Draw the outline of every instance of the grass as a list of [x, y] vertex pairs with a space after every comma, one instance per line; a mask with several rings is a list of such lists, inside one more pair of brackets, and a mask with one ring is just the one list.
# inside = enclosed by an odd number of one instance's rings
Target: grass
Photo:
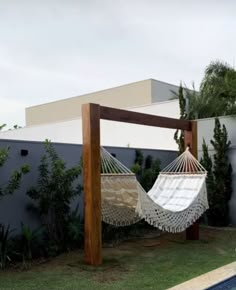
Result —
[[78, 289], [87, 290], [95, 289], [96, 290], [125, 290], [152, 289], [159, 290], [166, 289], [187, 280], [236, 260], [236, 231], [232, 230], [219, 230], [202, 228], [200, 232], [200, 241], [185, 241], [182, 235], [174, 235], [164, 234], [160, 238], [139, 240], [124, 242], [118, 246], [113, 248], [107, 248], [103, 250], [104, 262], [102, 266], [98, 267], [94, 267], [88, 266], [83, 263], [83, 251], [78, 251], [72, 252], [59, 256], [44, 264], [31, 266], [30, 270], [22, 271], [11, 269], [4, 272], [0, 272], [0, 289], [37, 290], [48, 290], [55, 289], [74, 290]]

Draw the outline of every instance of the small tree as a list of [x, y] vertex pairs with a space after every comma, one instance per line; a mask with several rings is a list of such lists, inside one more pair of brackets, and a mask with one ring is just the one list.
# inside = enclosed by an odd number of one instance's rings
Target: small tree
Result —
[[[184, 96], [184, 90], [181, 82], [180, 84], [178, 94], [177, 96], [179, 100], [180, 115], [180, 119], [185, 119], [187, 118], [186, 105], [186, 100]], [[178, 146], [180, 154], [184, 152], [184, 134], [183, 130], [176, 130], [174, 135], [174, 139]]]
[[207, 176], [206, 183], [207, 187], [208, 199], [210, 209], [211, 209], [214, 203], [214, 197], [215, 185], [214, 178], [213, 174], [212, 169], [213, 166], [211, 157], [209, 156], [208, 147], [206, 144], [205, 139], [203, 139], [202, 150], [203, 154], [201, 159], [200, 162], [207, 171]]
[[228, 150], [231, 143], [228, 140], [228, 136], [227, 131], [225, 125], [221, 126], [220, 122], [218, 118], [216, 118], [214, 131], [213, 140], [211, 140], [215, 153], [213, 156], [213, 165], [208, 153], [208, 149], [204, 141], [203, 146], [203, 156], [201, 162], [208, 172], [207, 184], [209, 204], [210, 208], [207, 213], [208, 219], [210, 225], [223, 226], [227, 226], [229, 223], [229, 209], [228, 204], [231, 197], [232, 191], [232, 167], [229, 161], [228, 154]]
[[232, 182], [232, 178], [231, 174], [232, 172], [232, 168], [228, 156], [228, 150], [232, 142], [228, 141], [228, 136], [227, 131], [225, 125], [221, 126], [220, 122], [218, 118], [215, 119], [215, 124], [213, 140], [210, 141], [213, 146], [215, 151], [214, 157], [213, 155], [214, 160], [213, 171], [215, 182], [216, 188], [215, 186], [214, 204], [213, 209], [214, 207], [214, 218], [219, 225], [228, 225], [229, 221], [229, 212], [228, 203], [231, 197], [232, 192], [232, 188], [231, 186]]
[[64, 251], [67, 243], [70, 206], [70, 203], [73, 197], [79, 194], [79, 190], [72, 185], [81, 172], [81, 166], [78, 165], [68, 169], [66, 167], [66, 163], [62, 160], [61, 160], [50, 142], [46, 140], [45, 145], [45, 153], [42, 157], [39, 167], [39, 176], [36, 189], [34, 186], [27, 193], [35, 202], [34, 207], [40, 214], [46, 227], [47, 234], [49, 241], [54, 248], [56, 252]]

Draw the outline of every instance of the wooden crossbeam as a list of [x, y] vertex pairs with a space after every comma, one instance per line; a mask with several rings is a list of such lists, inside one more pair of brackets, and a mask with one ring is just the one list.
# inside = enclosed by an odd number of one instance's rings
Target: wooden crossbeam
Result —
[[102, 119], [121, 122], [132, 123], [142, 125], [152, 126], [173, 129], [180, 129], [190, 131], [191, 129], [191, 122], [187, 120], [182, 120], [178, 119], [159, 116], [148, 114], [130, 111], [119, 109], [102, 106], [100, 106], [100, 118]]

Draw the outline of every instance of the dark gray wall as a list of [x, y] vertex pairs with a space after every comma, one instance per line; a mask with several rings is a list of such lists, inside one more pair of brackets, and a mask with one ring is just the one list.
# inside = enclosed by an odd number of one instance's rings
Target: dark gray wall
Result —
[[[0, 184], [2, 184], [8, 180], [12, 171], [19, 168], [22, 164], [29, 164], [30, 168], [30, 172], [23, 177], [20, 189], [15, 192], [12, 196], [6, 196], [0, 200], [0, 223], [9, 224], [17, 231], [20, 227], [21, 222], [22, 222], [32, 227], [37, 227], [39, 224], [39, 219], [25, 208], [30, 201], [26, 194], [27, 190], [32, 186], [36, 185], [38, 174], [38, 167], [40, 163], [40, 159], [44, 152], [44, 146], [43, 142], [20, 141], [4, 140], [0, 140], [0, 148], [10, 146], [10, 157], [4, 166], [0, 170]], [[70, 144], [54, 143], [54, 147], [61, 158], [66, 161], [67, 166], [70, 167], [80, 162], [82, 147], [81, 145]], [[130, 168], [133, 165], [135, 157], [135, 148], [130, 148], [106, 147], [109, 152], [116, 154], [116, 158], [120, 160], [124, 165]], [[144, 156], [151, 155], [155, 158], [160, 158], [162, 169], [176, 157], [176, 152], [172, 151], [152, 150], [142, 149]], [[80, 209], [83, 214], [83, 195], [72, 202], [74, 206], [80, 203]], [[21, 153], [22, 149], [28, 150], [28, 156], [22, 156]]]
[[178, 93], [179, 87], [171, 84], [156, 80], [153, 80], [152, 78], [151, 82], [152, 98], [152, 103], [166, 101], [172, 99], [176, 96], [173, 93], [173, 92]]

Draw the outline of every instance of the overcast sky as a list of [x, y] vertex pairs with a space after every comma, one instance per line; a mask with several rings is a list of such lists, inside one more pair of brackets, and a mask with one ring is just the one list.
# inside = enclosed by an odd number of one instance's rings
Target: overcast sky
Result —
[[24, 125], [24, 108], [30, 106], [91, 92], [145, 79], [152, 78], [179, 85], [180, 80], [184, 81], [189, 87], [194, 80], [197, 88], [202, 78], [205, 66], [212, 60], [219, 59], [234, 65], [236, 49], [236, 1], [232, 0], [178, 0], [48, 0], [0, 0], [0, 123], [7, 123], [10, 127], [14, 124]]

